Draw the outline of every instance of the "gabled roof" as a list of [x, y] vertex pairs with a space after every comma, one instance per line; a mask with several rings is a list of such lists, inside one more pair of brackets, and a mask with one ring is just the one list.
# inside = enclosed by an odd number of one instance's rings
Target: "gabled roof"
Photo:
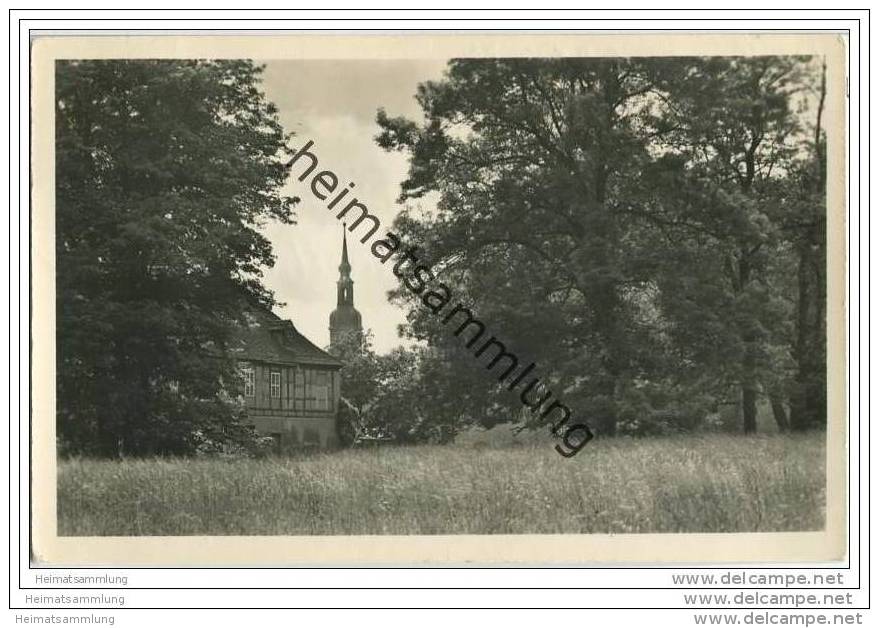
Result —
[[244, 311], [244, 323], [238, 324], [238, 330], [233, 336], [228, 344], [229, 352], [240, 359], [287, 364], [309, 364], [339, 368], [344, 364], [315, 345], [301, 334], [290, 321], [279, 317], [270, 311], [259, 307], [250, 307]]

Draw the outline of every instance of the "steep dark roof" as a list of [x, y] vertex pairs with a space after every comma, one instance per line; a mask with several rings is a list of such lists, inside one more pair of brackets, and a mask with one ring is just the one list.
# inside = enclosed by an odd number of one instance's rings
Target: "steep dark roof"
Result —
[[261, 308], [252, 307], [243, 312], [246, 323], [240, 324], [229, 345], [230, 353], [242, 359], [278, 363], [323, 365], [337, 368], [342, 366], [341, 362], [315, 345], [297, 331], [292, 322], [281, 318], [269, 311]]

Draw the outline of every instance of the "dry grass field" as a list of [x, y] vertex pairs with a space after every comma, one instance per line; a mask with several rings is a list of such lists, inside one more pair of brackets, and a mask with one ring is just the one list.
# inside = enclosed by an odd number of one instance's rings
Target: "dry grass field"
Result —
[[321, 453], [301, 457], [254, 460], [220, 459], [159, 459], [118, 461], [60, 460], [58, 472], [58, 523], [60, 535], [249, 535], [594, 533], [776, 531], [818, 530], [824, 527], [825, 490], [824, 433], [791, 436], [767, 435], [752, 436], [701, 435], [639, 440], [613, 439], [593, 441], [573, 459], [562, 458], [546, 443], [517, 446], [469, 445], [394, 447]]

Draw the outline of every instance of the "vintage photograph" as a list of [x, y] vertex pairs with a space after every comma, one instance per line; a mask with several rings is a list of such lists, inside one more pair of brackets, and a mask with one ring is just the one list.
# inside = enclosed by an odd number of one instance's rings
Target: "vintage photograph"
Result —
[[828, 525], [828, 433], [845, 421], [828, 410], [828, 216], [845, 208], [828, 202], [828, 181], [845, 175], [828, 162], [828, 144], [841, 125], [827, 111], [838, 101], [825, 54], [749, 54], [505, 56], [350, 58], [61, 58], [53, 60], [55, 513], [58, 537], [533, 535], [820, 532]]

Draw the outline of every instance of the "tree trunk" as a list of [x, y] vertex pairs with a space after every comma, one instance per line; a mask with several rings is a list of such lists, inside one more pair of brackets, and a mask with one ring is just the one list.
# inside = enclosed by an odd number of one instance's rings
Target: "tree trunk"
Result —
[[770, 402], [775, 420], [778, 427], [779, 431], [783, 433], [788, 431], [790, 426], [789, 427], [788, 417], [784, 405], [782, 396], [777, 390], [769, 395]]
[[753, 386], [745, 384], [742, 389], [743, 429], [745, 433], [752, 433], [756, 432], [757, 424], [757, 408], [756, 404], [757, 396], [757, 391]]
[[[744, 330], [742, 337], [744, 348], [744, 355], [742, 361], [742, 402], [743, 430], [746, 434], [756, 432], [757, 424], [757, 397], [758, 393], [757, 380], [757, 369], [756, 340], [753, 330]], [[751, 266], [748, 253], [743, 249], [740, 254], [738, 269], [738, 291], [743, 292], [750, 281], [751, 273]]]
[[621, 318], [617, 288], [613, 282], [604, 282], [595, 291], [596, 297], [594, 306], [595, 323], [603, 345], [602, 371], [595, 379], [595, 390], [601, 401], [596, 409], [599, 415], [595, 417], [595, 426], [602, 435], [615, 435], [617, 419], [616, 388], [620, 375], [623, 371], [625, 344], [626, 340], [621, 335], [619, 324]]
[[822, 117], [826, 92], [826, 68], [822, 68], [822, 75], [814, 137], [815, 167], [815, 208], [812, 223], [805, 228], [800, 237], [798, 248], [796, 331], [794, 351], [797, 367], [790, 403], [791, 408], [790, 423], [792, 429], [801, 430], [826, 425], [826, 203], [826, 157], [821, 135]]
[[800, 431], [822, 422], [823, 408], [814, 407], [815, 401], [822, 396], [816, 394], [815, 387], [824, 387], [825, 381], [821, 371], [824, 367], [823, 350], [824, 320], [822, 303], [815, 276], [814, 246], [810, 238], [799, 247], [797, 292], [798, 291], [795, 353], [797, 365], [793, 393], [791, 397], [791, 414], [790, 421], [792, 429]]

